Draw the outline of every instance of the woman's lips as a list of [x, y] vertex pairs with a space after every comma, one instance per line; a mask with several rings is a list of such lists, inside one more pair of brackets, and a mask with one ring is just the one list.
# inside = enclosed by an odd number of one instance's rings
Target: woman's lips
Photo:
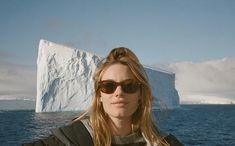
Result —
[[111, 103], [111, 104], [115, 106], [119, 106], [117, 107], [121, 106], [124, 106], [128, 103], [124, 101], [116, 101]]

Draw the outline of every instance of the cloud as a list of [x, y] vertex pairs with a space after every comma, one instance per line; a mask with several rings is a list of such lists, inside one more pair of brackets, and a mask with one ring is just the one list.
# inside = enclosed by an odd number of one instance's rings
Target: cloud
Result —
[[217, 60], [212, 60], [198, 63], [188, 62], [182, 62], [174, 63], [166, 65], [158, 65], [165, 69], [174, 72], [176, 75], [176, 87], [181, 97], [181, 102], [194, 102], [199, 102], [199, 99], [204, 101], [201, 102], [208, 103], [213, 103], [213, 98], [215, 104], [217, 101], [226, 102], [224, 103], [231, 102], [235, 102], [235, 75], [234, 77], [235, 71], [235, 58], [224, 58]]
[[8, 51], [0, 50], [0, 55], [1, 59], [4, 58], [4, 59], [7, 58], [11, 58], [15, 56], [16, 56], [16, 54], [12, 54], [14, 53]]
[[36, 71], [35, 67], [26, 66], [8, 63], [4, 63], [0, 62], [0, 99], [34, 99], [36, 96]]

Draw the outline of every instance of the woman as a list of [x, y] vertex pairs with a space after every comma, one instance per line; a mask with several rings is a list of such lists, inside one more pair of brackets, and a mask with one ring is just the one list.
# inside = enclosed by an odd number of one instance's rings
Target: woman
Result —
[[71, 145], [76, 145], [87, 146], [91, 145], [100, 146], [132, 146], [154, 146], [152, 145], [164, 146], [175, 145], [173, 146], [182, 145], [179, 141], [171, 135], [165, 138], [160, 133], [152, 117], [151, 110], [152, 112], [152, 94], [148, 79], [143, 67], [134, 53], [127, 48], [121, 47], [119, 48], [114, 48], [104, 60], [100, 64], [98, 67], [94, 78], [95, 82], [94, 86], [95, 88], [95, 97], [91, 107], [86, 113], [73, 121], [70, 125], [52, 130], [53, 135], [50, 137], [33, 143], [28, 145]]

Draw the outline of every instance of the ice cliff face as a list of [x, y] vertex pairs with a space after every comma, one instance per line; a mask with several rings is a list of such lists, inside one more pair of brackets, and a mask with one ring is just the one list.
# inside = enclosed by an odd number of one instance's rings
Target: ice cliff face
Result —
[[[93, 86], [93, 76], [95, 72], [96, 67], [102, 58], [94, 54], [90, 53], [80, 50], [59, 45], [45, 40], [41, 40], [39, 46], [37, 65], [37, 87], [36, 112], [43, 112], [66, 111], [84, 110], [89, 107], [93, 98], [94, 89]], [[156, 97], [160, 97], [165, 104], [170, 108], [179, 107], [179, 97], [177, 92], [175, 88], [175, 78], [174, 74], [152, 69], [145, 67], [147, 74], [148, 74], [151, 86], [152, 87], [154, 96]], [[155, 98], [154, 104], [154, 108], [156, 108], [159, 101]]]
[[148, 76], [149, 80], [152, 90], [154, 98], [153, 110], [154, 109], [158, 109], [160, 104], [164, 108], [166, 107], [171, 109], [174, 108], [179, 107], [179, 96], [177, 91], [175, 87], [175, 74], [165, 71], [158, 69], [151, 68], [149, 67], [145, 67], [145, 70]]

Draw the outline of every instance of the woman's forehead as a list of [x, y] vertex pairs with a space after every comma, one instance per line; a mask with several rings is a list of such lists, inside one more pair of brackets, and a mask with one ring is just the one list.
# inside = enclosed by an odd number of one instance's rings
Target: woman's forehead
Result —
[[104, 70], [104, 71], [101, 78], [102, 80], [106, 80], [108, 79], [120, 81], [121, 80], [130, 79], [134, 78], [132, 73], [128, 66], [127, 65], [119, 64], [114, 64], [109, 66]]

